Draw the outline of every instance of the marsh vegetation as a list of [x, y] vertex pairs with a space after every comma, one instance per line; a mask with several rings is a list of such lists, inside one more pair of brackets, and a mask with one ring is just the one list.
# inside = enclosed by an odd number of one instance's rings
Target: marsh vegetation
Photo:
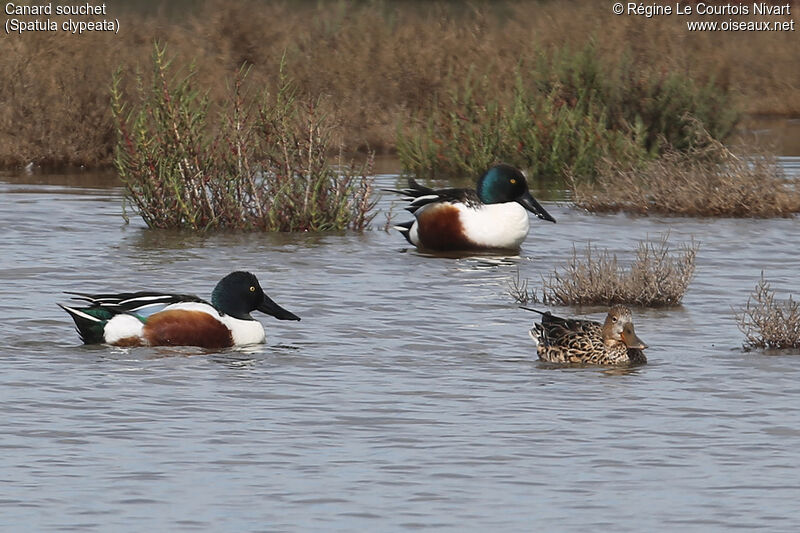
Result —
[[676, 250], [669, 243], [669, 235], [665, 234], [656, 242], [641, 240], [635, 252], [635, 259], [626, 261], [618, 259], [617, 255], [606, 250], [599, 250], [590, 244], [580, 253], [574, 245], [571, 257], [560, 267], [555, 268], [550, 274], [541, 277], [541, 292], [531, 287], [529, 280], [518, 277], [509, 280], [508, 292], [517, 303], [541, 302], [550, 305], [607, 305], [624, 304], [647, 307], [679, 306], [694, 275], [696, 256], [700, 245], [694, 242], [684, 243]]
[[599, 166], [597, 179], [591, 180], [572, 177], [570, 181], [574, 205], [592, 212], [624, 212], [646, 215], [650, 214], [684, 216], [729, 217], [788, 217], [800, 212], [800, 189], [794, 181], [787, 178], [773, 155], [757, 151], [733, 151], [714, 138], [697, 123], [698, 141], [686, 150], [671, 148], [652, 160], [625, 164], [605, 157]]
[[153, 52], [154, 83], [148, 87], [140, 82], [134, 98], [122, 91], [122, 74], [115, 75], [112, 91], [112, 109], [118, 133], [114, 163], [127, 191], [126, 197], [150, 227], [203, 230], [220, 228], [271, 231], [364, 230], [374, 216], [369, 162], [357, 166], [343, 163], [332, 165], [329, 155], [332, 150], [330, 119], [318, 110], [319, 102], [298, 100], [294, 84], [280, 71], [281, 83], [275, 93], [261, 92], [255, 96], [242, 94], [247, 72], [241, 70], [232, 81], [230, 98], [215, 127], [209, 125], [208, 101], [203, 92], [195, 87], [195, 69], [182, 73], [172, 70], [164, 49], [156, 45]]
[[800, 349], [800, 306], [791, 295], [785, 300], [776, 299], [776, 295], [762, 273], [761, 277], [743, 308], [736, 310], [735, 315], [739, 329], [745, 336], [745, 347], [751, 349]]
[[[77, 38], [58, 32], [33, 32], [5, 39], [0, 72], [0, 162], [1, 166], [46, 165], [110, 165], [113, 159], [116, 127], [108, 104], [110, 79], [117, 68], [132, 75], [122, 82], [121, 90], [134, 91], [136, 74], [149, 78], [152, 42], [167, 44], [177, 67], [196, 63], [195, 83], [206, 92], [211, 115], [228, 106], [230, 81], [244, 64], [251, 66], [248, 83], [276, 92], [282, 58], [301, 99], [319, 100], [318, 112], [332, 117], [335, 150], [391, 152], [398, 148], [397, 130], [404, 130], [404, 151], [427, 157], [435, 153], [424, 138], [433, 101], [444, 110], [432, 119], [435, 127], [430, 142], [451, 128], [456, 135], [453, 149], [445, 147], [440, 169], [449, 173], [481, 165], [487, 156], [480, 150], [470, 156], [470, 163], [458, 162], [476, 118], [510, 130], [497, 155], [509, 153], [525, 162], [555, 146], [535, 172], [545, 175], [562, 172], [561, 160], [577, 173], [600, 155], [627, 153], [621, 136], [649, 149], [664, 130], [672, 137], [684, 111], [692, 111], [717, 136], [723, 136], [732, 118], [741, 113], [800, 114], [800, 71], [795, 67], [800, 32], [687, 32], [674, 17], [655, 17], [644, 22], [637, 17], [613, 17], [608, 5], [587, 0], [564, 3], [516, 2], [439, 3], [379, 2], [287, 2], [206, 0], [177, 16], [166, 11], [120, 12], [120, 35], [86, 34]], [[534, 113], [542, 118], [532, 125], [541, 139], [538, 146], [523, 135], [524, 148], [519, 156], [512, 137], [530, 124]], [[493, 107], [512, 114], [507, 118], [493, 117]], [[407, 167], [420, 168], [418, 160], [409, 157]], [[719, 119], [719, 133], [710, 124]], [[458, 112], [464, 119], [443, 115]]]
[[506, 93], [496, 91], [496, 80], [473, 72], [462, 81], [455, 82], [445, 97], [432, 101], [399, 131], [397, 145], [399, 158], [406, 171], [417, 176], [453, 176], [476, 175], [496, 161], [503, 161], [527, 170], [532, 178], [556, 179], [577, 174], [586, 180], [596, 177], [599, 164], [607, 160], [620, 164], [636, 165], [658, 155], [668, 148], [685, 151], [694, 145], [692, 124], [699, 121], [707, 128], [712, 139], [724, 139], [730, 134], [738, 118], [727, 89], [713, 82], [701, 85], [680, 72], [641, 71], [628, 54], [612, 59], [601, 58], [595, 42], [591, 41], [580, 50], [538, 51], [530, 64], [514, 68], [509, 74], [514, 83]]

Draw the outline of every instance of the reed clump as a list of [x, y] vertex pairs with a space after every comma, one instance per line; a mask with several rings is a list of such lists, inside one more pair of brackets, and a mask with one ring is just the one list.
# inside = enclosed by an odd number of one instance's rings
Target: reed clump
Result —
[[738, 217], [768, 218], [773, 217], [791, 217], [800, 211], [800, 190], [794, 181], [788, 180], [774, 157], [765, 153], [736, 153], [702, 130], [702, 142], [685, 151], [670, 149], [656, 159], [635, 165], [621, 165], [615, 161], [605, 159], [595, 180], [570, 179], [573, 205], [591, 212], [625, 212], [643, 215], [654, 214], [681, 216]]
[[521, 282], [518, 277], [509, 281], [509, 294], [519, 303], [538, 302], [556, 305], [608, 305], [623, 304], [649, 307], [676, 306], [680, 304], [694, 275], [696, 254], [700, 246], [696, 243], [682, 244], [678, 252], [673, 252], [668, 241], [668, 235], [663, 235], [658, 242], [639, 241], [635, 260], [626, 266], [619, 261], [616, 254], [611, 254], [607, 250], [599, 251], [590, 244], [580, 255], [574, 246], [571, 258], [560, 269], [556, 269], [546, 277], [542, 275], [542, 297], [538, 297], [536, 290], [529, 290], [527, 280]]
[[156, 45], [153, 54], [153, 85], [147, 88], [140, 79], [136, 99], [131, 100], [121, 88], [121, 74], [115, 75], [112, 90], [112, 109], [118, 132], [114, 163], [127, 191], [126, 198], [149, 226], [154, 228], [221, 229], [284, 231], [364, 230], [374, 216], [369, 162], [359, 166], [329, 163], [332, 124], [328, 118], [317, 111], [317, 102], [298, 100], [294, 86], [281, 70], [277, 93], [262, 93], [259, 106], [253, 106], [243, 94], [247, 71], [242, 69], [235, 79], [227, 112], [222, 113], [220, 123], [210, 127], [208, 98], [194, 87], [195, 69], [182, 76], [172, 74], [163, 48]]
[[752, 349], [800, 349], [800, 305], [789, 295], [788, 299], [783, 301], [776, 300], [774, 292], [762, 273], [761, 277], [745, 306], [735, 313], [737, 325], [745, 336], [745, 348]]

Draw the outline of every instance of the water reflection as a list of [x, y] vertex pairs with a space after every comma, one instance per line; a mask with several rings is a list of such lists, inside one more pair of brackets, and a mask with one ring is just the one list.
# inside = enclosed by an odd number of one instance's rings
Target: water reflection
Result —
[[249, 357], [245, 354], [241, 353], [237, 354], [233, 353], [218, 354], [210, 354], [210, 360], [233, 369], [250, 369], [255, 368], [258, 364], [258, 358], [254, 357]]

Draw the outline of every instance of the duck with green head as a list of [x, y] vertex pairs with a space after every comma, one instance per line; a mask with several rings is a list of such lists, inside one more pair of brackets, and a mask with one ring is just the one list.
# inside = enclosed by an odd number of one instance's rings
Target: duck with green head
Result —
[[555, 222], [553, 218], [530, 193], [524, 174], [518, 169], [506, 164], [499, 164], [491, 167], [478, 179], [476, 189], [433, 189], [422, 186], [409, 178], [409, 188], [391, 191], [405, 195], [410, 204], [406, 209], [415, 215], [415, 220], [396, 226], [409, 243], [421, 249], [447, 251], [491, 249], [518, 250], [529, 232], [529, 212], [546, 221]]
[[72, 293], [76, 299], [90, 303], [81, 307], [60, 305], [73, 319], [81, 339], [87, 344], [107, 344], [119, 346], [198, 346], [212, 349], [263, 343], [267, 340], [262, 324], [251, 316], [251, 311], [260, 311], [281, 320], [301, 320], [296, 315], [278, 305], [265, 294], [255, 276], [249, 272], [236, 271], [222, 278], [213, 289], [211, 303], [192, 295], [177, 294], [148, 291], [95, 294]]

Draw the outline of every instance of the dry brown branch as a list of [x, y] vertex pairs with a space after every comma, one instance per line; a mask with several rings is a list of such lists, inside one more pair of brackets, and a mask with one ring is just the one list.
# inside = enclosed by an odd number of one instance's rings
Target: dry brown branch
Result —
[[572, 178], [573, 204], [591, 212], [626, 212], [644, 215], [655, 214], [683, 216], [734, 217], [791, 217], [800, 211], [800, 188], [792, 181], [787, 179], [774, 157], [765, 153], [737, 154], [705, 133], [698, 124], [702, 136], [701, 145], [684, 152], [668, 151], [658, 158], [637, 167], [619, 168], [607, 160], [600, 166], [598, 178], [592, 182], [581, 182]]
[[761, 272], [761, 277], [744, 308], [738, 310], [735, 314], [737, 325], [746, 337], [745, 348], [794, 349], [800, 348], [800, 305], [790, 295], [786, 301], [775, 301], [775, 294]]
[[[673, 253], [668, 242], [669, 234], [664, 234], [658, 242], [640, 241], [636, 253], [636, 259], [626, 267], [618, 259], [616, 255], [605, 250], [601, 251], [589, 244], [581, 255], [574, 246], [572, 255], [561, 269], [556, 269], [547, 277], [542, 276], [542, 303], [557, 305], [606, 305], [623, 304], [653, 307], [679, 305], [693, 277], [695, 266], [695, 260], [699, 245], [693, 241], [688, 244], [683, 244], [678, 252]], [[518, 302], [538, 301], [535, 291], [528, 290], [528, 280], [521, 282], [518, 278], [509, 282], [509, 294]]]

